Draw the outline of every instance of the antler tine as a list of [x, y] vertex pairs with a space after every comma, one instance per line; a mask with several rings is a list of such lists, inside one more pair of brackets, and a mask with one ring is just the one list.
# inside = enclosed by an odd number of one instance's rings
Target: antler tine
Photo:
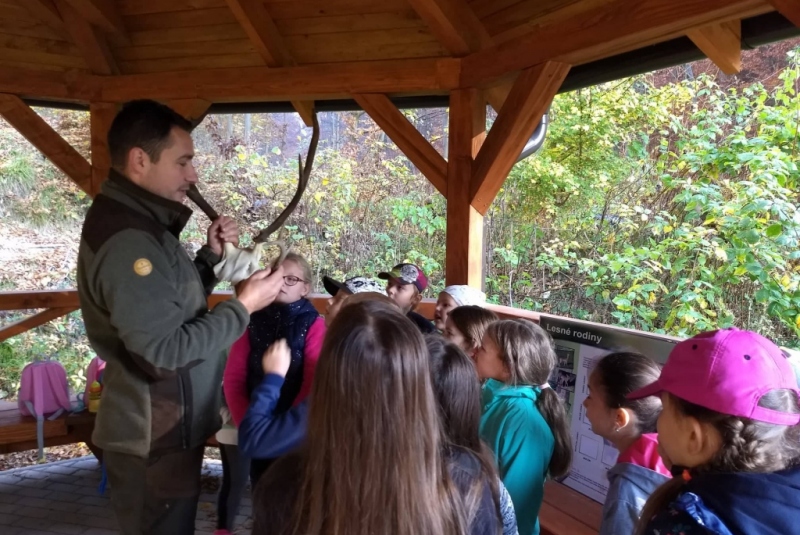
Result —
[[313, 130], [312, 137], [307, 156], [305, 166], [301, 165], [299, 155], [299, 175], [298, 186], [294, 196], [289, 203], [273, 222], [265, 229], [260, 232], [253, 240], [257, 243], [263, 243], [268, 241], [269, 237], [275, 232], [282, 227], [285, 222], [294, 210], [299, 202], [306, 188], [311, 172], [320, 134], [320, 130], [316, 112], [313, 115]]

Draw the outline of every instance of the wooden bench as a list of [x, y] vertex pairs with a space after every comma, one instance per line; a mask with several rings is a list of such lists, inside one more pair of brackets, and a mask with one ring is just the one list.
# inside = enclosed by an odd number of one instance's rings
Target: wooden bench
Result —
[[[16, 402], [0, 401], [0, 454], [30, 450], [38, 448], [37, 437], [37, 426], [34, 418], [21, 415]], [[76, 414], [63, 415], [53, 420], [44, 420], [44, 443], [46, 447], [85, 442], [92, 450], [91, 437], [94, 424], [94, 415], [86, 411]]]
[[602, 521], [602, 505], [558, 482], [552, 481], [546, 483], [544, 501], [539, 514], [541, 535], [597, 535]]

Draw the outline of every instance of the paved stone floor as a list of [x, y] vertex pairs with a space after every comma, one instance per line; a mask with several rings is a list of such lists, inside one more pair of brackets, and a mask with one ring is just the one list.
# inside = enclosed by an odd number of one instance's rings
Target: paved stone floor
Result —
[[[0, 535], [50, 535], [55, 534], [78, 535], [118, 535], [118, 526], [111, 507], [108, 490], [102, 497], [97, 490], [101, 477], [101, 469], [93, 456], [0, 472]], [[216, 495], [212, 493], [201, 494], [196, 525], [196, 535], [212, 534], [215, 528], [216, 508]], [[251, 502], [248, 494], [243, 500], [235, 534], [249, 534]], [[219, 461], [206, 460], [203, 467], [204, 481], [216, 477], [221, 479], [222, 469]]]

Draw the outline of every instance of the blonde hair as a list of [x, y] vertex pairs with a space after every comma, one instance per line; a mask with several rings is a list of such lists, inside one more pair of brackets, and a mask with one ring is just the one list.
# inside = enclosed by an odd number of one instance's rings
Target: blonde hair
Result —
[[460, 306], [455, 308], [449, 312], [448, 318], [463, 336], [473, 349], [479, 347], [488, 326], [499, 319], [497, 315], [491, 311], [475, 305], [469, 305], [467, 306]]
[[284, 259], [284, 263], [290, 261], [296, 263], [300, 267], [303, 272], [303, 277], [306, 283], [312, 284], [313, 273], [310, 265], [308, 261], [301, 255], [293, 252], [289, 252]]

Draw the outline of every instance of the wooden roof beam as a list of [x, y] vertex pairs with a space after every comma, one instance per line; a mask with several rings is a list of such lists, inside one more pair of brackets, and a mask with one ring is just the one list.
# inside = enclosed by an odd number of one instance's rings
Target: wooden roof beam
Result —
[[547, 62], [521, 72], [514, 84], [503, 109], [490, 129], [474, 163], [471, 185], [471, 204], [481, 215], [485, 215], [503, 184], [526, 143], [549, 106], [570, 69], [570, 65], [554, 62]]
[[447, 162], [385, 95], [381, 94], [353, 94], [354, 99], [369, 115], [406, 156], [435, 187], [443, 195], [447, 196]]
[[14, 95], [0, 94], [0, 115], [63, 172], [88, 194], [91, 194], [91, 181], [92, 171], [90, 163], [54, 130], [33, 110], [18, 97]]
[[685, 33], [690, 29], [765, 11], [763, 0], [634, 0], [617, 0], [570, 18], [560, 23], [540, 27], [532, 32], [487, 49], [471, 54], [463, 59], [461, 84], [465, 87], [487, 87], [508, 73], [552, 60], [578, 64], [636, 47], [637, 43], [654, 43]]
[[800, 28], [800, 3], [795, 0], [769, 0], [773, 7], [787, 19]]
[[193, 128], [200, 124], [207, 114], [212, 102], [202, 99], [176, 99], [165, 102], [169, 107], [192, 123]]
[[741, 21], [736, 20], [690, 30], [687, 35], [699, 49], [727, 75], [734, 75], [742, 70], [741, 46]]
[[57, 6], [67, 30], [73, 41], [80, 51], [88, 67], [93, 73], [103, 75], [112, 75], [119, 74], [120, 70], [104, 36], [97, 27], [93, 26], [72, 4], [69, 0], [59, 0]]
[[[285, 44], [272, 18], [261, 0], [227, 0], [228, 5], [235, 16], [268, 67], [291, 67], [297, 64]], [[307, 126], [313, 126], [313, 102], [292, 100], [292, 105]]]
[[117, 8], [114, 0], [59, 0], [68, 3], [84, 18], [94, 25], [100, 28], [106, 32], [113, 35], [126, 45], [130, 45], [130, 38], [124, 25], [123, 20]]

